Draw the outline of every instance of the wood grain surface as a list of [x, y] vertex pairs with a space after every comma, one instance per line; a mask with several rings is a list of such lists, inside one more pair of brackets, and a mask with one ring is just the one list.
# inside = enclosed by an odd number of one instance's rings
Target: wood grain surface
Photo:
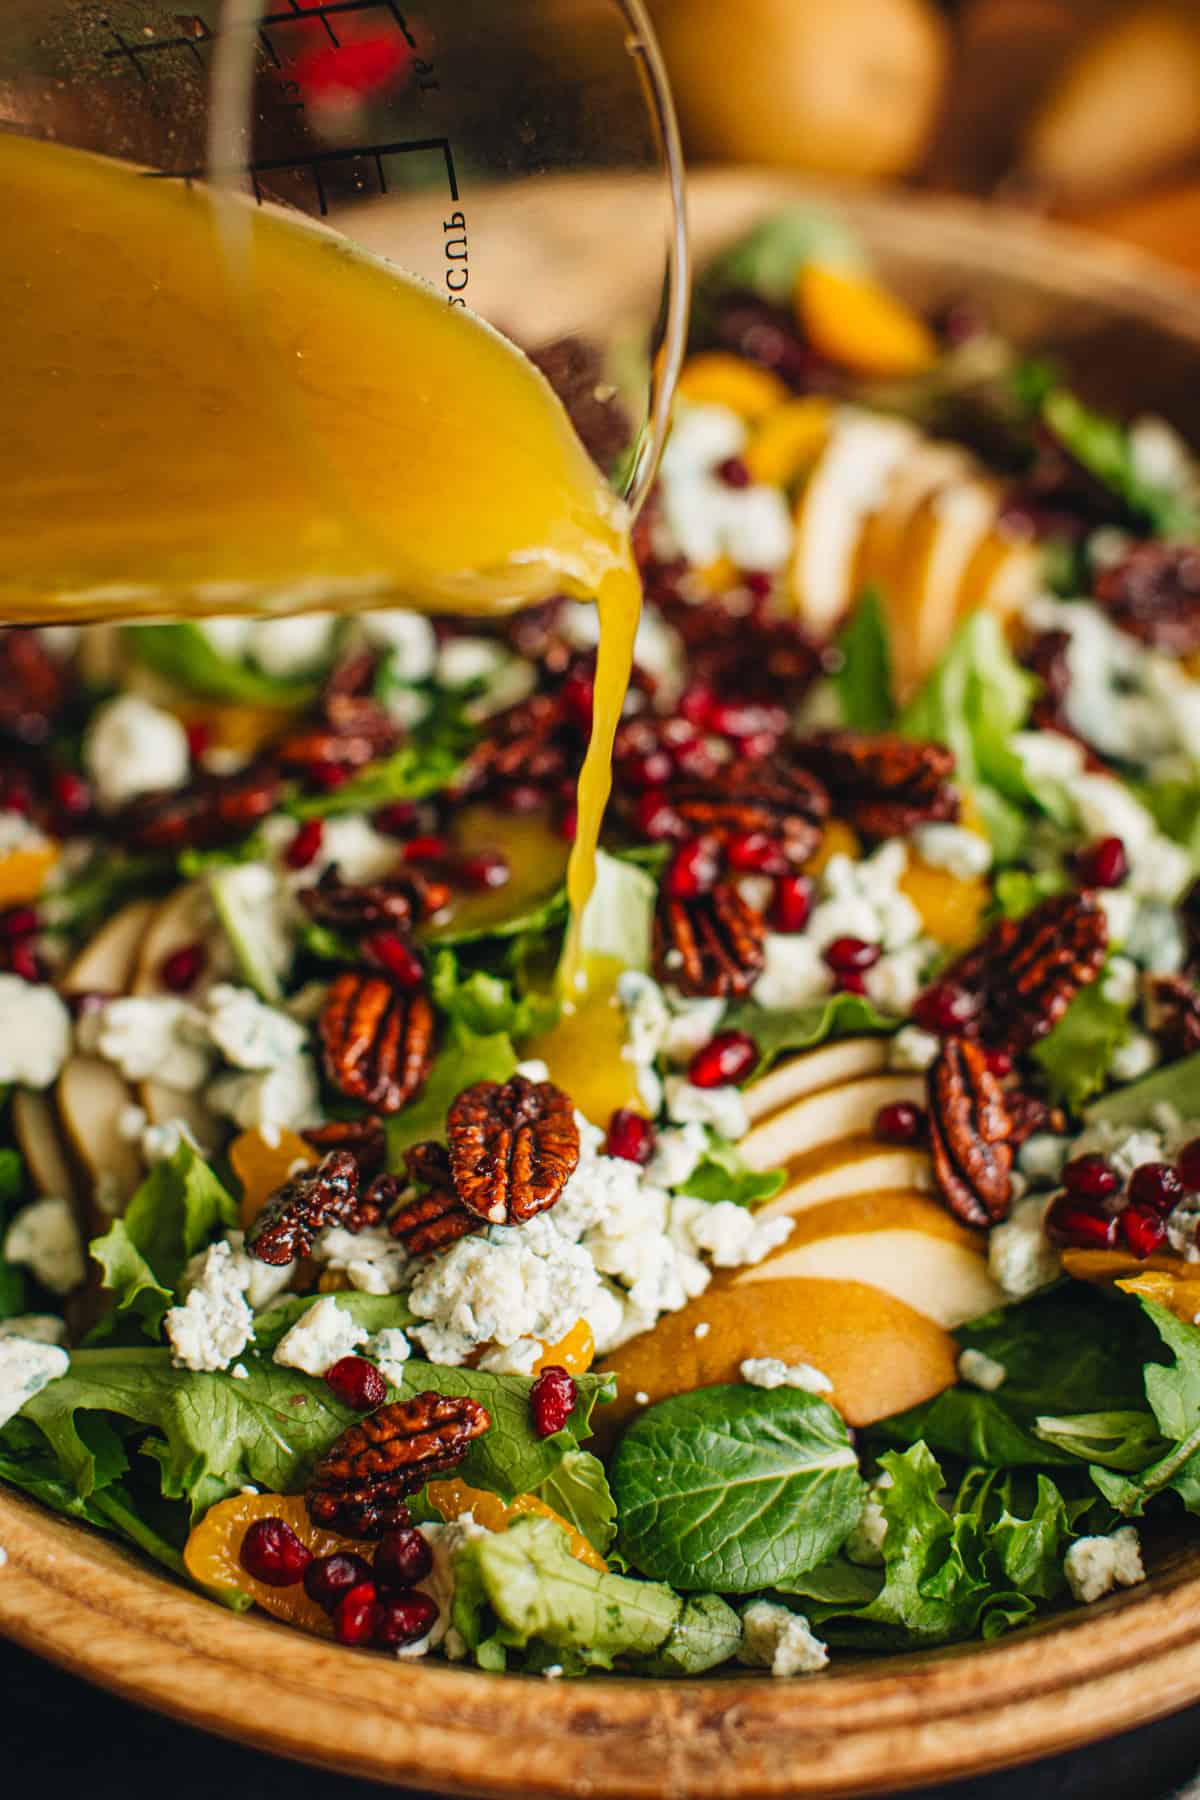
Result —
[[[117, 1693], [227, 1736], [340, 1771], [445, 1793], [506, 1797], [590, 1796], [592, 1800], [760, 1800], [887, 1793], [1051, 1754], [1155, 1718], [1200, 1699], [1200, 1549], [1159, 1551], [1148, 1584], [1087, 1610], [1076, 1609], [996, 1644], [882, 1659], [836, 1658], [827, 1674], [793, 1683], [740, 1675], [683, 1683], [601, 1679], [555, 1683], [389, 1659], [336, 1648], [261, 1618], [229, 1614], [104, 1540], [4, 1490], [0, 1492], [0, 1632]], [[831, 196], [870, 245], [885, 275], [922, 305], [971, 294], [987, 303], [1000, 327], [1019, 338], [1062, 346], [1093, 389], [1123, 406], [1160, 408], [1186, 428], [1200, 429], [1200, 289], [1140, 254], [961, 202]], [[527, 276], [531, 259], [599, 274], [564, 301], [564, 315], [577, 330], [586, 305], [645, 314], [654, 281], [654, 245], [638, 241], [634, 187], [613, 181], [546, 191], [517, 212], [508, 196], [490, 240]], [[699, 257], [764, 212], [790, 199], [831, 198], [785, 176], [715, 172], [695, 183], [693, 213]], [[475, 244], [486, 241], [487, 194], [472, 196]]]

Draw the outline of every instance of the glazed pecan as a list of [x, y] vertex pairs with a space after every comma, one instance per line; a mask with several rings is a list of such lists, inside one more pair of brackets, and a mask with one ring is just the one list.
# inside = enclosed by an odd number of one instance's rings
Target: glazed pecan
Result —
[[1146, 1002], [1146, 1021], [1164, 1054], [1170, 1061], [1200, 1051], [1200, 990], [1182, 976], [1154, 976], [1149, 984]]
[[936, 1187], [950, 1210], [966, 1224], [983, 1228], [1004, 1218], [1010, 1208], [1012, 1164], [1011, 1123], [1000, 1081], [988, 1068], [987, 1055], [980, 1045], [963, 1038], [948, 1038], [928, 1072], [929, 1141]]
[[698, 604], [681, 596], [678, 565], [657, 565], [647, 570], [646, 589], [670, 625], [678, 632], [686, 648], [689, 678], [707, 684], [719, 693], [743, 699], [795, 703], [823, 671], [824, 652], [794, 618], [765, 617], [719, 598]]
[[437, 1140], [425, 1140], [409, 1146], [403, 1153], [404, 1167], [410, 1182], [416, 1185], [425, 1185], [439, 1187], [452, 1185], [452, 1180], [449, 1153], [445, 1145]]
[[449, 1161], [455, 1191], [465, 1207], [479, 1218], [495, 1224], [522, 1224], [555, 1204], [579, 1161], [579, 1134], [570, 1097], [549, 1082], [535, 1083], [518, 1074], [505, 1083], [480, 1082], [460, 1093], [447, 1114]]
[[306, 1491], [306, 1507], [314, 1524], [357, 1538], [376, 1538], [408, 1521], [404, 1498], [421, 1489], [432, 1476], [458, 1466], [473, 1441], [490, 1428], [492, 1418], [484, 1407], [469, 1397], [424, 1392], [410, 1399], [386, 1404], [344, 1431], [316, 1465]]
[[1009, 1088], [1004, 1090], [1004, 1100], [1010, 1122], [1009, 1141], [1014, 1153], [1035, 1133], [1065, 1134], [1068, 1126], [1067, 1116], [1062, 1108], [1052, 1106], [1039, 1096], [1020, 1088]]
[[894, 733], [829, 730], [812, 734], [790, 748], [793, 759], [825, 783], [833, 809], [865, 837], [879, 839], [906, 834], [920, 823], [955, 820], [958, 815], [958, 796], [948, 784], [956, 763], [951, 751], [937, 744], [906, 739]]
[[463, 1205], [451, 1186], [433, 1188], [402, 1206], [389, 1223], [390, 1234], [414, 1257], [424, 1256], [445, 1248], [454, 1241], [481, 1228], [481, 1220]]
[[52, 655], [36, 629], [10, 628], [0, 632], [0, 736], [27, 745], [41, 745], [50, 735], [69, 694], [69, 682], [65, 666]]
[[1108, 946], [1105, 914], [1093, 895], [1081, 892], [1049, 897], [1017, 920], [1002, 920], [985, 939], [948, 968], [939, 979], [938, 987], [958, 991], [974, 1004], [969, 1033], [988, 1044], [1018, 1054], [1052, 1030], [1078, 992], [1097, 978], [1103, 966]]
[[283, 783], [273, 770], [259, 764], [230, 776], [202, 775], [182, 789], [148, 792], [129, 802], [114, 819], [113, 830], [128, 847], [143, 850], [170, 850], [213, 848], [246, 836], [277, 808], [283, 796]]
[[332, 984], [319, 1023], [327, 1075], [341, 1093], [385, 1114], [396, 1113], [420, 1091], [431, 1068], [435, 1019], [432, 1005], [425, 993], [405, 991], [380, 974], [350, 969], [338, 975]]
[[330, 765], [348, 769], [358, 768], [392, 752], [400, 743], [402, 734], [382, 706], [368, 695], [327, 688], [319, 706], [317, 716], [284, 736], [274, 748], [281, 767], [297, 772], [317, 765]]
[[711, 783], [687, 782], [669, 787], [670, 806], [695, 833], [712, 836], [721, 841], [746, 833], [763, 833], [778, 843], [789, 860], [798, 866], [808, 860], [818, 847], [829, 804], [823, 785], [803, 770], [772, 762], [769, 766], [734, 757]]
[[388, 929], [405, 932], [422, 923], [449, 903], [453, 891], [448, 881], [412, 867], [372, 882], [351, 884], [343, 881], [335, 864], [330, 866], [313, 886], [303, 889], [299, 895], [301, 906], [314, 921], [338, 931], [361, 932]]
[[709, 892], [691, 899], [676, 899], [661, 891], [654, 922], [654, 965], [659, 980], [693, 996], [739, 997], [747, 993], [764, 966], [765, 925], [759, 913], [749, 906], [732, 883], [719, 883]]
[[563, 736], [566, 719], [563, 704], [558, 695], [538, 693], [486, 721], [486, 735], [470, 753], [454, 786], [457, 797], [474, 796], [516, 783], [540, 786], [568, 774], [568, 749]]
[[350, 1152], [338, 1149], [325, 1156], [315, 1169], [303, 1171], [284, 1184], [269, 1198], [246, 1233], [245, 1249], [259, 1260], [274, 1266], [285, 1266], [309, 1254], [316, 1235], [327, 1226], [360, 1229], [357, 1211], [359, 1204], [359, 1168]]
[[368, 1181], [382, 1169], [386, 1152], [386, 1139], [382, 1121], [376, 1117], [369, 1115], [357, 1119], [347, 1120], [332, 1120], [320, 1126], [301, 1131], [299, 1135], [312, 1147], [321, 1151], [344, 1150], [352, 1154], [357, 1164], [361, 1181]]
[[1094, 583], [1094, 597], [1115, 626], [1153, 646], [1177, 656], [1189, 656], [1200, 649], [1200, 549], [1193, 545], [1152, 541], [1139, 544], [1117, 563], [1101, 572]]

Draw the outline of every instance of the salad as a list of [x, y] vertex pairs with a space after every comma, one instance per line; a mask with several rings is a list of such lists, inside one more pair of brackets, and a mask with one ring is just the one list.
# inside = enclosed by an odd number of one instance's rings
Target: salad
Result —
[[[557, 601], [493, 626], [395, 612], [0, 634], [0, 1478], [52, 1509], [120, 1539], [224, 1605], [405, 1659], [430, 1655], [555, 1678], [606, 1670], [681, 1677], [736, 1663], [786, 1678], [819, 1670], [844, 1649], [893, 1651], [997, 1634], [1143, 1581], [1145, 1551], [1200, 1504], [1200, 466], [1166, 423], [1096, 415], [1053, 364], [1016, 350], [963, 308], [925, 321], [888, 293], [835, 224], [808, 211], [775, 217], [723, 255], [702, 281], [674, 430], [637, 544], [646, 598], [595, 893], [580, 923], [589, 995], [564, 1017], [556, 999], [576, 777], [591, 723], [594, 611]], [[598, 459], [619, 439], [601, 370], [573, 343], [543, 359]]]

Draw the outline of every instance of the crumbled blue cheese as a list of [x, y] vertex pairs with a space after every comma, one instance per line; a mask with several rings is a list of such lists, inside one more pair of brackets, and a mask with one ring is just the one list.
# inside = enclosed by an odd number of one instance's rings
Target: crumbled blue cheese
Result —
[[513, 1344], [487, 1351], [481, 1355], [476, 1366], [489, 1373], [515, 1375], [525, 1377], [533, 1375], [539, 1360], [544, 1353], [545, 1347], [541, 1340], [534, 1338], [519, 1338]]
[[760, 1220], [747, 1208], [730, 1201], [712, 1203], [685, 1196], [675, 1196], [670, 1203], [671, 1229], [676, 1242], [707, 1258], [715, 1267], [724, 1268], [752, 1265], [762, 1261], [791, 1235], [795, 1222], [791, 1216]]
[[185, 1274], [186, 1294], [182, 1303], [166, 1311], [163, 1328], [172, 1349], [173, 1364], [195, 1371], [221, 1371], [239, 1356], [253, 1337], [253, 1315], [245, 1295], [246, 1275], [242, 1265], [247, 1259], [238, 1256], [228, 1242], [215, 1243], [192, 1259]]
[[709, 1140], [708, 1130], [695, 1120], [681, 1126], [664, 1128], [658, 1132], [652, 1157], [646, 1167], [646, 1178], [651, 1184], [670, 1190], [682, 1186], [693, 1174], [705, 1155]]
[[974, 1348], [966, 1348], [959, 1354], [957, 1366], [960, 1380], [985, 1392], [994, 1392], [1002, 1386], [1007, 1378], [1007, 1368], [1003, 1363]]
[[396, 680], [414, 683], [428, 680], [433, 674], [437, 659], [437, 636], [431, 621], [423, 615], [407, 611], [391, 609], [361, 614], [356, 624], [369, 643], [389, 653], [389, 671]]
[[1112, 1053], [1109, 1070], [1110, 1077], [1114, 1082], [1128, 1083], [1138, 1079], [1156, 1066], [1161, 1059], [1161, 1051], [1155, 1039], [1145, 1032], [1135, 1030], [1131, 1032], [1127, 1040]]
[[364, 1353], [375, 1361], [389, 1383], [394, 1386], [400, 1386], [404, 1379], [404, 1366], [411, 1356], [411, 1344], [403, 1328], [393, 1327], [378, 1331], [366, 1344]]
[[812, 1631], [806, 1617], [774, 1602], [757, 1600], [751, 1602], [742, 1613], [743, 1637], [736, 1659], [745, 1666], [770, 1669], [772, 1676], [781, 1677], [813, 1673], [825, 1667], [829, 1659], [828, 1648]]
[[281, 1011], [265, 1004], [248, 988], [219, 983], [207, 995], [208, 1029], [213, 1042], [227, 1063], [242, 1070], [261, 1071], [274, 1069], [299, 1055], [307, 1044], [307, 1033], [303, 1026]]
[[[293, 1263], [280, 1266], [270, 1265], [247, 1253], [244, 1248], [245, 1234], [239, 1230], [227, 1232], [225, 1240], [229, 1247], [241, 1286], [252, 1312], [259, 1312], [290, 1287], [298, 1270], [298, 1265]], [[201, 1268], [203, 1252], [189, 1262], [186, 1279]]]
[[115, 999], [82, 1021], [79, 1036], [81, 1046], [114, 1064], [131, 1083], [152, 1079], [189, 1093], [204, 1085], [212, 1060], [205, 1016], [200, 1009], [179, 997], [166, 995]]
[[317, 1124], [321, 1117], [319, 1086], [315, 1064], [307, 1053], [294, 1057], [275, 1068], [256, 1072], [222, 1074], [211, 1082], [206, 1093], [207, 1101], [216, 1111], [229, 1118], [242, 1129], [286, 1129], [299, 1131]]
[[718, 406], [681, 406], [661, 463], [659, 487], [661, 502], [659, 532], [664, 550], [681, 552], [691, 563], [702, 567], [728, 556], [737, 567], [771, 571], [782, 568], [790, 558], [795, 530], [785, 497], [777, 488], [754, 484], [737, 490], [723, 482], [715, 471], [721, 463], [741, 453], [748, 439], [745, 421], [728, 409]]
[[770, 1357], [744, 1359], [739, 1367], [742, 1383], [768, 1390], [787, 1387], [819, 1395], [833, 1392], [833, 1383], [822, 1371], [806, 1363], [788, 1364], [781, 1359]]
[[980, 835], [956, 825], [936, 822], [919, 825], [912, 834], [914, 848], [923, 862], [933, 867], [944, 869], [958, 880], [966, 881], [984, 874], [991, 867], [992, 853], [990, 844]]
[[69, 1012], [56, 991], [48, 985], [27, 983], [15, 975], [0, 972], [0, 1017], [4, 1024], [0, 1036], [0, 1085], [12, 1083], [38, 1089], [46, 1088], [56, 1080], [70, 1051], [72, 1031]]
[[63, 1345], [67, 1338], [67, 1329], [65, 1320], [53, 1314], [20, 1314], [0, 1321], [0, 1338], [18, 1338], [44, 1344]]
[[883, 1547], [888, 1528], [888, 1523], [883, 1502], [883, 1494], [894, 1484], [891, 1473], [883, 1470], [869, 1486], [860, 1519], [844, 1544], [844, 1553], [850, 1562], [867, 1567], [881, 1567], [885, 1560]]
[[186, 730], [175, 716], [134, 693], [126, 693], [103, 704], [94, 715], [83, 740], [83, 762], [102, 810], [111, 813], [143, 792], [177, 788], [189, 780], [190, 755]]
[[[634, 664], [653, 678], [657, 702], [669, 708], [679, 696], [686, 679], [686, 659], [682, 640], [677, 632], [667, 624], [654, 606], [648, 602], [644, 604], [639, 621], [634, 646]], [[557, 622], [558, 629], [573, 647], [582, 651], [595, 650], [599, 641], [599, 615], [595, 605], [569, 601], [561, 608]]]
[[[188, 1120], [177, 1116], [152, 1124], [146, 1123], [137, 1141], [143, 1161], [149, 1169], [161, 1162], [168, 1161], [175, 1155], [181, 1144], [188, 1143], [202, 1155], [211, 1154], [210, 1149], [198, 1141]], [[141, 1108], [126, 1108], [125, 1113], [140, 1112]]]
[[333, 635], [338, 622], [337, 614], [311, 612], [255, 621], [249, 647], [254, 660], [267, 675], [284, 679], [312, 674], [330, 659], [333, 648]]
[[335, 1295], [326, 1295], [315, 1302], [281, 1339], [274, 1352], [274, 1363], [314, 1376], [320, 1376], [340, 1359], [355, 1352], [370, 1336], [366, 1328], [356, 1323], [350, 1313], [339, 1306]]
[[[396, 870], [399, 860], [399, 850], [396, 840], [376, 831], [365, 817], [359, 814], [350, 813], [325, 820], [320, 850], [311, 864], [291, 877], [293, 886], [311, 885], [331, 865], [336, 864], [342, 879], [353, 884], [375, 881]], [[290, 840], [293, 834], [289, 824], [285, 842]]]
[[922, 1072], [928, 1069], [940, 1053], [941, 1041], [937, 1036], [914, 1025], [906, 1025], [901, 1028], [890, 1041], [889, 1052], [889, 1067], [898, 1071]]
[[399, 1292], [407, 1283], [410, 1259], [403, 1246], [383, 1228], [367, 1228], [355, 1234], [337, 1226], [323, 1231], [313, 1245], [313, 1259], [320, 1262], [332, 1271], [344, 1273], [354, 1289], [380, 1296]]
[[70, 1360], [67, 1352], [58, 1346], [17, 1337], [0, 1338], [0, 1427], [6, 1425], [24, 1405], [53, 1381], [67, 1374]]
[[667, 1076], [664, 1085], [666, 1110], [673, 1123], [680, 1125], [695, 1123], [708, 1126], [721, 1137], [734, 1143], [746, 1134], [749, 1122], [744, 1100], [740, 1089], [732, 1084], [706, 1088], [696, 1086], [681, 1076]]
[[1070, 1143], [1065, 1137], [1049, 1133], [1034, 1133], [1026, 1141], [1018, 1153], [1018, 1166], [1022, 1174], [1035, 1184], [1050, 1185], [1057, 1183], [1066, 1162], [1072, 1154]]
[[1132, 1587], [1146, 1579], [1138, 1533], [1132, 1526], [1123, 1526], [1111, 1535], [1079, 1538], [1068, 1550], [1064, 1559], [1064, 1573], [1073, 1598], [1078, 1602], [1090, 1605], [1120, 1587]]
[[81, 1284], [87, 1274], [82, 1240], [74, 1210], [66, 1199], [58, 1196], [45, 1196], [19, 1209], [3, 1239], [3, 1258], [10, 1263], [29, 1268], [42, 1286], [56, 1295], [66, 1295]]
[[25, 814], [11, 809], [0, 809], [0, 859], [14, 852], [37, 850], [47, 847], [49, 840]]
[[1061, 1258], [1045, 1232], [1044, 1221], [1048, 1203], [1047, 1195], [1041, 1194], [1019, 1201], [1013, 1208], [1010, 1217], [991, 1231], [988, 1242], [988, 1266], [993, 1279], [1013, 1299], [1023, 1299], [1055, 1281], [1061, 1272]]

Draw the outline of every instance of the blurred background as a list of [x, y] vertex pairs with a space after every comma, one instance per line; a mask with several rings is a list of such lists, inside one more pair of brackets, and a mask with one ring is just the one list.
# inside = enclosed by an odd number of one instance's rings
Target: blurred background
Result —
[[752, 162], [861, 181], [896, 183], [988, 196], [1085, 224], [1146, 247], [1200, 276], [1200, 7], [1195, 0], [737, 0], [652, 0], [692, 161]]

